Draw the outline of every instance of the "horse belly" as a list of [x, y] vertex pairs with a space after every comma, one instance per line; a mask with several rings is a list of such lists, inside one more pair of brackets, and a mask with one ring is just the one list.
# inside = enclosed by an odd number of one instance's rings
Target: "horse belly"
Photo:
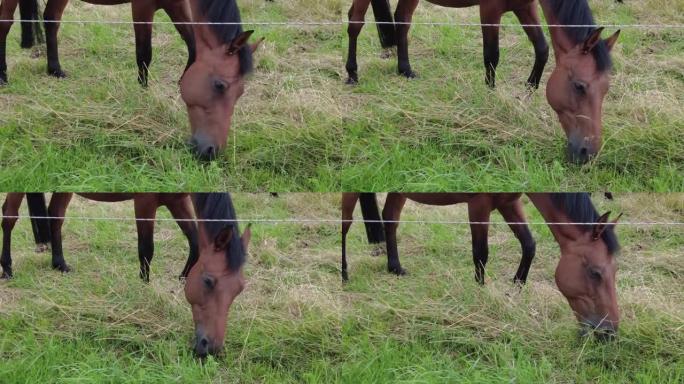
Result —
[[479, 4], [481, 2], [478, 0], [426, 0], [433, 4], [445, 7], [456, 8], [464, 8], [474, 6]]
[[117, 5], [129, 3], [132, 1], [130, 0], [82, 0], [82, 1], [90, 4], [99, 5]]
[[469, 201], [476, 194], [468, 193], [404, 193], [403, 195], [410, 200], [423, 204], [430, 205], [451, 205]]
[[134, 195], [129, 193], [79, 193], [77, 194], [87, 199], [100, 202], [118, 202], [125, 201], [133, 199]]

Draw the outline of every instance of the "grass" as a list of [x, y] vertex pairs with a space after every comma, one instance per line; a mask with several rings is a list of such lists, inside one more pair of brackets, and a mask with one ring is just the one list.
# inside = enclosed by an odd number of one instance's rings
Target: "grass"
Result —
[[[678, 383], [684, 380], [684, 345], [682, 293], [684, 286], [684, 237], [679, 227], [617, 227], [622, 249], [619, 262], [618, 291], [622, 320], [619, 339], [606, 345], [578, 337], [576, 321], [552, 280], [559, 250], [546, 226], [532, 227], [539, 246], [527, 285], [520, 291], [510, 284], [519, 259], [519, 244], [504, 225], [492, 227], [486, 285], [480, 288], [473, 279], [467, 226], [402, 225], [399, 230], [399, 248], [409, 275], [399, 278], [385, 273], [385, 259], [371, 257], [361, 224], [353, 225], [349, 236], [350, 282], [342, 286], [339, 275], [339, 226], [311, 224], [255, 225], [246, 272], [248, 286], [230, 311], [225, 355], [200, 365], [191, 355], [192, 319], [176, 274], [181, 270], [187, 250], [183, 237], [172, 222], [159, 222], [156, 232], [156, 253], [148, 286], [138, 280], [135, 232], [133, 223], [66, 220], [64, 242], [65, 256], [75, 271], [64, 276], [50, 270], [48, 256], [34, 254], [29, 222], [20, 219], [13, 240], [15, 279], [0, 282], [0, 379], [5, 384], [32, 382], [50, 383], [293, 382], [352, 382], [429, 383], [433, 382]], [[283, 194], [277, 199], [264, 194], [234, 194], [240, 218], [339, 217], [339, 194]], [[600, 210], [624, 211], [624, 221], [681, 221], [684, 210], [684, 194], [618, 194], [612, 203], [596, 194], [595, 201]], [[130, 203], [113, 204], [91, 203], [76, 197], [68, 215], [128, 217], [132, 213]], [[408, 203], [403, 218], [447, 220], [467, 217], [465, 206], [429, 207]], [[527, 209], [531, 222], [542, 219], [528, 202]]]
[[[397, 76], [395, 59], [380, 60], [378, 38], [372, 25], [365, 28], [359, 41], [360, 86], [344, 86], [347, 38], [344, 26], [257, 26], [255, 36], [267, 39], [256, 55], [257, 66], [244, 97], [239, 101], [227, 150], [215, 164], [200, 165], [185, 147], [189, 124], [176, 84], [185, 62], [185, 49], [171, 25], [155, 26], [151, 87], [144, 91], [137, 85], [132, 30], [130, 26], [64, 24], [60, 33], [62, 63], [71, 78], [61, 81], [46, 77], [43, 54], [36, 58], [18, 47], [19, 29], [15, 25], [8, 40], [10, 86], [0, 89], [0, 190], [162, 191], [193, 190], [287, 191], [392, 190], [430, 191], [555, 190], [681, 191], [684, 187], [683, 126], [684, 116], [684, 41], [681, 29], [624, 29], [614, 53], [615, 73], [604, 106], [604, 147], [599, 158], [582, 168], [564, 162], [564, 135], [541, 90], [530, 95], [522, 88], [533, 61], [532, 49], [520, 28], [503, 28], [497, 90], [491, 91], [484, 86], [479, 28], [415, 26], [411, 31], [411, 60], [420, 77], [410, 82]], [[345, 20], [348, 2], [337, 0], [282, 2], [240, 1], [244, 20]], [[652, 0], [620, 4], [605, 0], [590, 1], [600, 23], [683, 24], [684, 12], [680, 3]], [[73, 2], [65, 13], [65, 19], [130, 19], [129, 6], [102, 7]], [[414, 21], [478, 21], [477, 9], [445, 9], [421, 2]], [[551, 59], [543, 78], [544, 85], [554, 63]], [[517, 23], [511, 14], [502, 21]], [[156, 20], [169, 20], [160, 13]]]

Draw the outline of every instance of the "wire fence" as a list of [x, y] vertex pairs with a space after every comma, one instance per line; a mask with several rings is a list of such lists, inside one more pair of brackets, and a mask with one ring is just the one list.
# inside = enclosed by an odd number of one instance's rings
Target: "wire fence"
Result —
[[[385, 223], [408, 224], [451, 225], [550, 225], [558, 226], [567, 225], [595, 225], [597, 222], [522, 222], [488, 221], [446, 220], [366, 220], [323, 218], [282, 218], [284, 219], [270, 218], [228, 219], [206, 219], [192, 218], [186, 219], [164, 218], [143, 218], [121, 217], [91, 216], [63, 216], [59, 217], [45, 216], [17, 215], [3, 215], [2, 218], [17, 219], [62, 220], [103, 221], [157, 221], [164, 222], [168, 221], [185, 222], [210, 222], [243, 223], [284, 224], [337, 224], [357, 222], [362, 223]], [[672, 221], [666, 221], [662, 222], [654, 221], [635, 221], [631, 222], [620, 222], [613, 225], [628, 226], [684, 226], [684, 222]]]
[[45, 23], [90, 24], [133, 25], [240, 25], [273, 26], [339, 26], [353, 24], [384, 25], [410, 25], [433, 26], [478, 27], [531, 27], [554, 28], [576, 28], [599, 27], [627, 29], [684, 29], [684, 24], [641, 24], [637, 23], [627, 24], [616, 24], [612, 23], [602, 24], [532, 24], [498, 23], [456, 22], [447, 21], [439, 22], [428, 21], [424, 22], [396, 22], [370, 21], [332, 20], [310, 21], [301, 20], [283, 21], [253, 21], [231, 22], [203, 22], [189, 21], [185, 22], [163, 21], [105, 20], [66, 20], [0, 19], [0, 22]]

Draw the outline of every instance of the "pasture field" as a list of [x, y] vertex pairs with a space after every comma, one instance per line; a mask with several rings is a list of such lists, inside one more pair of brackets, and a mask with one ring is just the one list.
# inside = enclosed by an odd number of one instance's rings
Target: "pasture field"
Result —
[[[132, 27], [128, 25], [63, 24], [60, 35], [62, 65], [71, 77], [59, 81], [46, 76], [43, 48], [27, 52], [18, 48], [19, 28], [15, 24], [8, 39], [10, 85], [0, 90], [0, 190], [163, 191], [193, 190], [288, 191], [390, 190], [431, 191], [554, 190], [677, 191], [684, 190], [684, 33], [682, 29], [624, 29], [614, 53], [615, 70], [611, 89], [604, 105], [604, 149], [597, 159], [581, 168], [564, 161], [565, 136], [541, 89], [530, 95], [523, 86], [533, 62], [533, 50], [520, 27], [503, 27], [497, 89], [492, 92], [484, 86], [480, 29], [476, 27], [414, 26], [410, 35], [411, 60], [420, 77], [410, 82], [396, 75], [396, 59], [382, 60], [375, 26], [367, 25], [359, 39], [360, 85], [345, 86], [346, 27], [339, 25], [317, 26], [255, 26], [255, 36], [267, 39], [256, 55], [256, 69], [237, 108], [227, 150], [218, 161], [209, 165], [198, 163], [184, 145], [189, 133], [184, 103], [179, 98], [177, 83], [185, 62], [185, 47], [171, 25], [155, 25], [152, 77], [149, 89], [143, 90], [137, 85]], [[317, 21], [346, 20], [349, 0], [306, 0], [288, 1], [240, 0], [244, 21]], [[590, 0], [598, 23], [684, 24], [684, 3], [659, 0], [629, 1]], [[129, 6], [102, 7], [73, 1], [65, 11], [65, 20], [130, 20]], [[422, 1], [414, 21], [479, 22], [477, 8], [457, 10], [437, 7]], [[554, 63], [551, 58], [542, 81], [543, 87]], [[502, 22], [518, 23], [510, 14]], [[160, 11], [156, 20], [169, 21]]]
[[[350, 281], [343, 286], [339, 274], [340, 238], [339, 224], [255, 224], [246, 268], [248, 286], [231, 308], [225, 354], [201, 364], [191, 355], [192, 319], [177, 278], [188, 252], [183, 237], [173, 222], [159, 222], [156, 233], [156, 253], [149, 285], [138, 280], [134, 223], [119, 221], [81, 221], [74, 219], [65, 223], [64, 250], [74, 272], [63, 276], [49, 269], [49, 256], [35, 254], [29, 220], [19, 220], [14, 237], [15, 279], [0, 282], [0, 383], [156, 383], [309, 382], [474, 383], [509, 382], [596, 383], [681, 383], [684, 379], [684, 234], [681, 228], [660, 226], [618, 227], [617, 232], [623, 248], [619, 257], [618, 292], [622, 318], [618, 339], [606, 344], [578, 337], [576, 320], [552, 280], [559, 250], [546, 226], [532, 227], [539, 248], [526, 286], [519, 290], [510, 283], [519, 259], [519, 245], [505, 225], [492, 227], [487, 282], [483, 288], [474, 283], [468, 226], [402, 224], [399, 229], [399, 248], [409, 275], [400, 278], [386, 273], [384, 257], [371, 257], [362, 224], [354, 223], [349, 237]], [[340, 194], [293, 194], [273, 198], [266, 194], [234, 194], [239, 218], [339, 218]], [[625, 212], [624, 221], [683, 221], [684, 194], [617, 194], [613, 202], [595, 194], [594, 199], [599, 211]], [[76, 197], [68, 215], [132, 217], [132, 205], [92, 203]], [[465, 220], [465, 206], [435, 208], [408, 203], [402, 219]], [[542, 221], [529, 202], [526, 207], [530, 221]]]

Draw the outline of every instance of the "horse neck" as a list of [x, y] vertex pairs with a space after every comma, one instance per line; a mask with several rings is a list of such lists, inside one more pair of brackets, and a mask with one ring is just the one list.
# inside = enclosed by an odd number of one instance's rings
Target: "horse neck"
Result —
[[554, 225], [548, 223], [567, 223], [572, 221], [565, 213], [554, 206], [549, 194], [543, 193], [529, 193], [528, 196], [532, 202], [544, 218], [555, 239], [562, 249], [569, 243], [582, 236], [582, 233], [578, 227], [574, 225]]
[[[566, 35], [563, 27], [549, 27], [554, 54], [557, 62], [559, 54], [570, 51], [575, 45]], [[554, 13], [549, 0], [540, 0], [540, 4], [544, 13], [546, 21], [548, 25], [559, 25], [561, 24]]]

